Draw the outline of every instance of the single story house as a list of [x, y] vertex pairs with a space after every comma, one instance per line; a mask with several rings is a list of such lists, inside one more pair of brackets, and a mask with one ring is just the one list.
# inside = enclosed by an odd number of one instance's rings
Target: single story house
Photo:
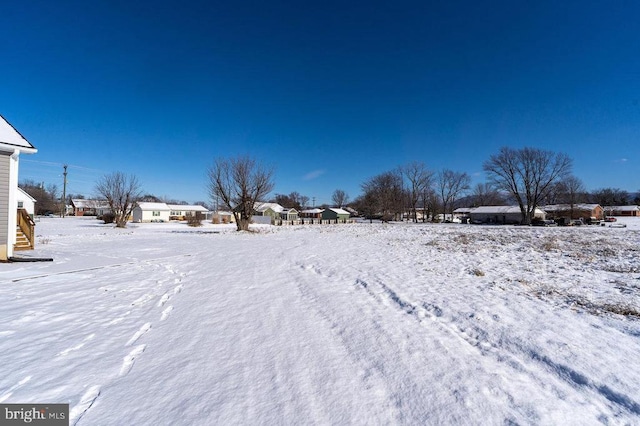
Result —
[[322, 215], [323, 209], [318, 208], [315, 208], [311, 209], [307, 209], [300, 211], [299, 216], [302, 218], [306, 218], [321, 219]]
[[166, 203], [148, 202], [138, 202], [133, 210], [133, 221], [137, 223], [144, 222], [168, 222], [170, 219], [170, 214], [171, 210]]
[[470, 213], [474, 208], [472, 207], [462, 207], [455, 209], [453, 212], [453, 216], [459, 218], [467, 216], [468, 217]]
[[101, 216], [107, 213], [111, 212], [108, 202], [103, 200], [87, 199], [72, 199], [73, 212], [72, 214], [76, 216]]
[[229, 223], [235, 223], [235, 217], [233, 213], [229, 211], [226, 211], [218, 210], [211, 213], [211, 219], [213, 223], [220, 223], [224, 224]]
[[351, 217], [357, 217], [358, 215], [358, 211], [350, 207], [347, 206], [343, 209], [350, 213]]
[[[284, 220], [289, 221], [298, 219], [298, 210], [291, 208], [285, 208], [277, 203], [256, 203], [254, 206], [254, 216], [263, 217], [267, 216], [271, 218], [270, 223], [274, 224], [276, 220]], [[264, 219], [254, 218], [254, 223], [266, 223]]]
[[322, 215], [322, 220], [336, 220], [340, 222], [345, 222], [350, 219], [350, 213], [344, 209], [338, 208], [328, 208], [323, 210]]
[[[520, 224], [522, 221], [522, 215], [519, 206], [481, 206], [471, 210], [469, 213], [470, 218], [472, 222], [502, 224]], [[538, 208], [534, 209], [534, 218], [542, 220], [546, 219], [546, 215], [544, 211]]]
[[625, 206], [608, 206], [604, 207], [605, 213], [608, 216], [619, 216], [636, 217], [640, 217], [640, 206], [634, 205], [629, 205]]
[[579, 204], [566, 204], [548, 205], [541, 207], [546, 213], [549, 218], [558, 219], [562, 218], [571, 219], [583, 219], [586, 223], [594, 218], [601, 221], [604, 217], [604, 209], [598, 204], [589, 204], [581, 203]]
[[18, 188], [17, 199], [17, 209], [23, 209], [33, 218], [35, 214], [35, 206], [36, 200], [25, 191], [22, 188]]
[[182, 205], [168, 204], [170, 211], [170, 220], [185, 220], [189, 216], [194, 216], [199, 212], [203, 217], [209, 212], [205, 207], [198, 205]]
[[[18, 221], [18, 216], [16, 208], [18, 204], [18, 174], [20, 154], [32, 154], [37, 152], [36, 148], [29, 142], [10, 124], [0, 115], [0, 261], [9, 261], [13, 256], [15, 246], [18, 240], [18, 227], [20, 227], [20, 233], [34, 239], [35, 235], [33, 221]], [[33, 249], [34, 240], [28, 242]]]

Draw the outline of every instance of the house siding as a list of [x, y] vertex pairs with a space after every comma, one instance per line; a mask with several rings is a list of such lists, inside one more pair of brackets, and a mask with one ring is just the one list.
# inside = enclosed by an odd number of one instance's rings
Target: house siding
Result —
[[10, 193], [10, 180], [11, 160], [10, 155], [4, 153], [0, 153], [0, 233], [0, 250], [6, 258], [6, 250], [9, 243], [9, 233]]

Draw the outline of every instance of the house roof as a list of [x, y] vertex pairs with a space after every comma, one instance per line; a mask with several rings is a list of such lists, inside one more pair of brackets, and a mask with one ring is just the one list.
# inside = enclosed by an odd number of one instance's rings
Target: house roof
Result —
[[301, 213], [308, 214], [318, 214], [322, 212], [324, 210], [319, 208], [316, 208], [312, 209], [302, 210]]
[[183, 205], [167, 204], [167, 205], [171, 210], [178, 211], [193, 211], [208, 212], [208, 211], [205, 207], [198, 205]]
[[30, 199], [33, 203], [37, 202], [37, 200], [35, 199], [25, 191], [21, 188], [18, 187], [18, 198], [21, 199]]
[[[547, 212], [554, 211], [564, 211], [571, 210], [572, 206], [569, 204], [558, 204], [554, 205], [548, 205], [540, 207]], [[599, 207], [599, 204], [591, 204], [581, 203], [579, 204], [574, 204], [573, 207], [574, 210], [587, 211], [592, 211]]]
[[347, 211], [343, 209], [339, 208], [329, 208], [325, 210], [329, 210], [335, 212], [336, 214], [345, 215], [349, 215], [351, 214]]
[[137, 203], [137, 205], [141, 210], [148, 211], [169, 211], [171, 210], [167, 204], [166, 203], [148, 202], [141, 202]]
[[[477, 214], [520, 214], [521, 212], [519, 206], [481, 206], [474, 209], [472, 209], [470, 213]], [[544, 213], [540, 208], [536, 208], [534, 213]]]
[[630, 205], [626, 206], [607, 206], [603, 208], [608, 211], [614, 210], [617, 211], [640, 211], [640, 207], [636, 205]]
[[285, 210], [284, 207], [277, 203], [255, 203], [254, 206], [254, 210], [255, 210], [262, 213], [263, 212], [270, 208], [272, 210], [277, 213], [281, 213]]
[[453, 213], [462, 213], [462, 214], [471, 212], [474, 208], [461, 207], [454, 210]]
[[34, 153], [38, 150], [29, 142], [9, 123], [0, 114], [0, 149], [5, 148], [5, 150], [9, 150], [18, 149], [26, 153]]
[[86, 199], [72, 199], [72, 205], [76, 208], [109, 208], [108, 202], [102, 200]]

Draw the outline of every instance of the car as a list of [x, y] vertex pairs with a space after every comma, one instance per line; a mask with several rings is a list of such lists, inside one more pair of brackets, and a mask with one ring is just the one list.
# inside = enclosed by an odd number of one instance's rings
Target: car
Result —
[[603, 220], [606, 222], [615, 222], [618, 220], [614, 217], [613, 217], [609, 216], [611, 217], [607, 217]]
[[537, 220], [532, 221], [531, 225], [534, 226], [542, 226], [546, 227], [557, 226], [557, 223], [553, 220], [548, 219], [546, 220], [537, 219]]

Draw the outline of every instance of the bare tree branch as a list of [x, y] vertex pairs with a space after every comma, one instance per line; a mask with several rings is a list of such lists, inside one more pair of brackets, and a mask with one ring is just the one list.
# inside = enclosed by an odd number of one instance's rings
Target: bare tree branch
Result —
[[497, 188], [511, 194], [517, 202], [521, 211], [523, 224], [530, 224], [533, 218], [535, 209], [550, 192], [555, 184], [570, 173], [572, 162], [570, 158], [565, 154], [531, 148], [514, 149], [507, 147], [503, 147], [498, 154], [492, 156], [484, 163], [483, 168], [488, 175], [490, 182]]
[[264, 166], [251, 157], [243, 156], [229, 159], [218, 158], [208, 172], [210, 194], [214, 200], [219, 199], [223, 206], [233, 212], [235, 218], [238, 231], [248, 230], [255, 204], [260, 201], [264, 200], [274, 187], [273, 180], [273, 170]]
[[128, 220], [131, 215], [136, 202], [138, 201], [142, 194], [141, 187], [137, 177], [133, 175], [127, 176], [121, 172], [117, 172], [103, 176], [96, 185], [95, 189], [97, 193], [107, 201], [114, 216], [114, 220], [117, 227], [124, 228]]

